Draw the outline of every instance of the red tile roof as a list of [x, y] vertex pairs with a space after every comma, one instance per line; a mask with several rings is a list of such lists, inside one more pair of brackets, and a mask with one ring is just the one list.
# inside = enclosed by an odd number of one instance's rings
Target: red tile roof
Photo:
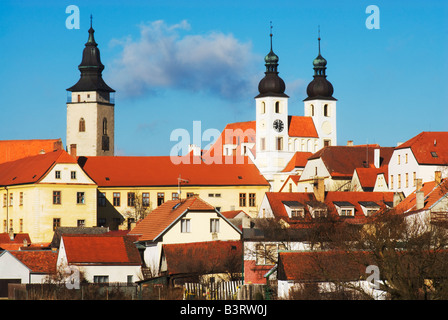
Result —
[[48, 153], [53, 151], [62, 149], [62, 144], [61, 139], [44, 139], [40, 140], [6, 140], [0, 141], [0, 163], [12, 161], [31, 156], [40, 154], [42, 150], [43, 151]]
[[419, 164], [448, 165], [448, 132], [423, 132], [395, 148], [398, 149], [410, 148], [416, 159]]
[[[280, 218], [292, 226], [291, 227], [301, 228], [310, 226], [314, 221], [309, 212], [306, 204], [318, 204], [316, 199], [314, 193], [296, 192], [267, 192], [266, 195], [273, 213], [276, 218]], [[379, 207], [383, 208], [392, 203], [393, 203], [393, 192], [345, 192], [331, 191], [326, 193], [324, 202], [328, 210], [329, 214], [333, 214], [337, 218], [338, 216], [335, 205], [335, 203], [341, 202], [350, 203], [355, 208], [354, 217], [339, 217], [343, 222], [360, 224], [365, 223], [367, 220], [361, 206], [365, 202], [371, 202], [376, 203]], [[293, 202], [291, 201], [297, 202], [305, 207], [305, 219], [290, 219], [285, 207], [284, 202]]]
[[175, 164], [169, 156], [130, 157], [122, 156], [116, 156], [112, 157], [80, 157], [78, 161], [80, 165], [89, 176], [101, 187], [130, 186], [178, 186], [178, 178], [187, 179], [189, 186], [223, 186], [254, 185], [266, 186], [270, 185], [260, 173], [254, 164], [246, 162], [242, 164], [236, 163], [231, 164], [225, 163], [217, 163], [207, 164], [201, 161], [197, 164], [193, 163], [187, 164], [183, 163]]
[[249, 217], [249, 215], [243, 210], [230, 210], [232, 211], [228, 211], [220, 212], [224, 217], [228, 219], [232, 219], [234, 218], [241, 213], [245, 214], [244, 215]]
[[288, 133], [290, 137], [303, 137], [318, 138], [318, 134], [313, 121], [312, 117], [300, 116], [289, 116], [288, 118], [289, 124], [289, 128]]
[[51, 274], [56, 273], [56, 264], [58, 253], [57, 251], [49, 250], [34, 250], [30, 251], [9, 251], [10, 253], [30, 269], [34, 273], [40, 273]]
[[355, 281], [366, 277], [366, 266], [371, 264], [372, 256], [365, 252], [350, 252], [350, 253], [339, 251], [317, 251], [307, 252], [288, 251], [284, 252], [279, 252], [278, 265], [278, 274], [277, 276], [279, 280], [312, 281], [321, 281], [328, 282], [333, 280], [348, 281]]
[[141, 265], [141, 260], [140, 255], [132, 239], [126, 236], [112, 236], [104, 234], [100, 235], [83, 234], [81, 235], [72, 235], [64, 234], [62, 238], [67, 257], [68, 263], [73, 264], [106, 265]]
[[28, 157], [0, 164], [0, 185], [2, 186], [26, 184], [35, 183], [42, 179], [55, 163], [76, 163], [76, 160], [72, 157], [64, 150], [59, 150], [43, 154]]
[[205, 212], [215, 211], [215, 208], [203, 200], [196, 196], [180, 201], [178, 200], [173, 200], [167, 201], [149, 213], [143, 220], [139, 221], [135, 227], [127, 235], [139, 235], [139, 241], [155, 241], [158, 237], [162, 235], [164, 231], [185, 214], [192, 211], [207, 211]]
[[371, 167], [367, 168], [358, 168], [354, 169], [356, 170], [362, 189], [367, 188], [373, 189], [375, 185], [377, 178], [379, 174], [384, 174], [387, 183], [388, 174], [387, 173], [387, 166], [384, 167], [380, 168]]
[[169, 275], [197, 273], [205, 274], [229, 272], [241, 272], [242, 254], [242, 245], [241, 241], [213, 241], [209, 242], [202, 242], [179, 244], [167, 244], [163, 245], [163, 253], [166, 259], [167, 269]]
[[31, 244], [31, 240], [28, 233], [18, 233], [14, 234], [14, 237], [12, 241], [10, 238], [9, 233], [0, 233], [0, 246], [3, 244], [19, 244], [23, 245], [24, 240], [26, 240], [27, 244]]
[[[426, 210], [430, 209], [435, 204], [443, 197], [447, 196], [448, 192], [448, 179], [443, 179], [439, 185], [434, 181], [427, 182], [423, 184], [421, 190], [424, 195], [424, 206], [421, 210]], [[405, 212], [411, 212], [417, 210], [416, 205], [416, 191], [415, 191], [409, 195], [394, 208], [396, 212], [400, 213]]]
[[[353, 173], [356, 168], [371, 167], [374, 163], [374, 150], [379, 147], [365, 146], [329, 146], [323, 148], [311, 156], [309, 160], [321, 158], [327, 169], [332, 177], [343, 177], [348, 178], [352, 177]], [[380, 156], [382, 159], [381, 165], [386, 165], [389, 161], [394, 148], [390, 147], [380, 147]]]
[[286, 166], [282, 171], [283, 172], [290, 172], [294, 170], [296, 168], [304, 168], [308, 160], [313, 154], [310, 152], [296, 152]]

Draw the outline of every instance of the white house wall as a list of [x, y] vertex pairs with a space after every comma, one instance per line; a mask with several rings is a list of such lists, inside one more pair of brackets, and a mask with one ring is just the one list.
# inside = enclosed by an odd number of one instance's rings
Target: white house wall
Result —
[[30, 269], [17, 259], [13, 255], [7, 251], [4, 251], [0, 256], [0, 279], [20, 279], [22, 283], [30, 283]]

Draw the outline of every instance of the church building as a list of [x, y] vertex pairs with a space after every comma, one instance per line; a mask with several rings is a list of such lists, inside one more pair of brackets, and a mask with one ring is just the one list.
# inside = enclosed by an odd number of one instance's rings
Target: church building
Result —
[[79, 81], [73, 86], [67, 89], [68, 93], [67, 110], [67, 126], [66, 145], [70, 154], [74, 156], [114, 156], [114, 95], [115, 91], [106, 84], [102, 77], [102, 72], [105, 66], [101, 63], [100, 52], [94, 38], [94, 29], [90, 26], [88, 40], [83, 51], [82, 60], [78, 68], [81, 73]]
[[[265, 58], [266, 71], [258, 86], [259, 93], [255, 98], [255, 121], [241, 122], [227, 125], [221, 136], [212, 148], [222, 148], [223, 155], [244, 155], [249, 157], [256, 165], [265, 178], [270, 182], [273, 191], [278, 191], [288, 174], [285, 169], [293, 158], [296, 153], [314, 153], [326, 146], [337, 146], [336, 115], [336, 100], [333, 96], [333, 85], [327, 80], [326, 69], [327, 61], [322, 57], [320, 47], [320, 36], [318, 40], [318, 56], [313, 60], [314, 77], [307, 87], [307, 97], [304, 101], [304, 116], [289, 115], [288, 104], [289, 96], [285, 93], [286, 89], [285, 83], [279, 75], [278, 67], [279, 57], [274, 53], [271, 33], [270, 38], [270, 51]], [[227, 139], [229, 127], [231, 129], [232, 139]]]

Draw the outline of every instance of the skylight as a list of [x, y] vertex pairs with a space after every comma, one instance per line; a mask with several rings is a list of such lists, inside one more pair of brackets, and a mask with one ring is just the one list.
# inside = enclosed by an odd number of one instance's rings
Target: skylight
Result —
[[432, 157], [434, 158], [438, 158], [438, 156], [436, 152], [434, 151], [432, 152], [431, 153]]

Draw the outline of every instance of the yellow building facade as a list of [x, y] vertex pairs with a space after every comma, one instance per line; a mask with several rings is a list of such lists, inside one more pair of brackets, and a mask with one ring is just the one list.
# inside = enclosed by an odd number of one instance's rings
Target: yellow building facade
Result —
[[3, 232], [28, 233], [33, 243], [46, 243], [52, 240], [55, 228], [62, 226], [80, 226], [89, 227], [96, 226], [97, 186], [83, 171], [72, 157], [63, 150], [61, 150], [5, 163], [0, 165], [0, 192], [1, 206], [0, 210]]

